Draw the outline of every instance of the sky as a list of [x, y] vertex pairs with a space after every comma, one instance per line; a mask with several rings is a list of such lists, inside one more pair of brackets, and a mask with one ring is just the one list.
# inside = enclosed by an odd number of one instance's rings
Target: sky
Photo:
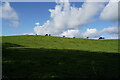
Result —
[[4, 36], [19, 35], [23, 35], [27, 34], [30, 35], [34, 35], [36, 34], [41, 35], [50, 34], [54, 36], [60, 36], [73, 37], [84, 38], [88, 37], [93, 38], [97, 38], [101, 36], [106, 38], [115, 39], [113, 38], [118, 38], [118, 23], [119, 19], [118, 12], [118, 4], [114, 2], [86, 2], [88, 1], [84, 2], [40, 2], [3, 2], [1, 6], [0, 4], [0, 14], [3, 14], [0, 17], [2, 20], [2, 35]]

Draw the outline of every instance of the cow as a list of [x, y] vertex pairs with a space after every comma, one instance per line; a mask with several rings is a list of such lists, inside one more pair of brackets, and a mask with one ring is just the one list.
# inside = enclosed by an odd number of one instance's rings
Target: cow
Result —
[[45, 36], [48, 36], [48, 34], [45, 34]]
[[63, 37], [65, 37], [64, 35]]
[[101, 39], [106, 39], [103, 37], [99, 37], [99, 41]]

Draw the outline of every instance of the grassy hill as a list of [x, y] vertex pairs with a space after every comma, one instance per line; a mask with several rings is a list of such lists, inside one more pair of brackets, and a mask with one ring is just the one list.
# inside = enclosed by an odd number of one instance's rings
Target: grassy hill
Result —
[[[32, 35], [34, 36], [26, 35], [24, 36], [11, 36], [3, 37], [3, 44], [11, 43], [12, 44], [17, 44], [25, 47], [19, 47], [22, 48], [38, 48], [53, 49], [67, 49], [78, 50], [93, 51], [109, 52], [113, 52], [117, 53], [118, 51], [118, 40], [101, 40], [85, 39], [81, 39], [75, 38], [77, 39], [69, 38], [54, 37], [50, 36], [51, 37], [47, 36], [38, 36]], [[14, 45], [13, 47], [15, 48]]]
[[3, 48], [2, 46], [3, 51], [2, 55], [3, 59], [3, 77], [6, 78], [40, 78], [45, 79], [58, 78], [62, 79], [63, 78], [113, 78], [117, 79], [119, 76], [119, 63], [120, 55], [118, 51], [118, 40], [94, 40], [90, 39], [66, 38], [47, 36], [29, 35], [26, 35], [22, 36], [6, 36], [2, 37], [2, 42]]

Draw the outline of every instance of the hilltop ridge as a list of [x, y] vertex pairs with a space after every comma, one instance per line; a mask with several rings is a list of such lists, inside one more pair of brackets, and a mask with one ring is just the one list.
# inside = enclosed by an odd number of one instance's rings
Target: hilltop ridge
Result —
[[63, 37], [65, 38], [61, 37], [49, 36], [31, 35], [21, 35], [17, 36], [3, 36], [2, 38], [3, 44], [6, 43], [12, 43], [24, 46], [24, 47], [21, 48], [38, 48], [53, 49], [68, 49], [77, 50], [92, 51], [105, 52], [109, 52], [118, 53], [118, 41], [116, 38], [115, 40], [113, 39], [97, 40], [91, 39], [87, 39], [73, 38], [69, 38]]

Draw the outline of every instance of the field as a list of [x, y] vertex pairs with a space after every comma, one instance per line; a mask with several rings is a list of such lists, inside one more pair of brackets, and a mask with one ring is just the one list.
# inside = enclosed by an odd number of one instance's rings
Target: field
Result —
[[108, 79], [109, 78], [118, 79], [120, 75], [119, 67], [119, 63], [120, 55], [118, 51], [118, 40], [98, 40], [86, 39], [70, 38], [66, 38], [49, 36], [29, 35], [26, 35], [22, 36], [3, 36], [2, 39], [2, 62], [3, 78], [9, 79], [12, 78], [19, 78], [38, 79], [56, 79], [85, 78], [85, 79], [89, 78], [93, 79], [93, 78], [97, 79], [104, 78]]

